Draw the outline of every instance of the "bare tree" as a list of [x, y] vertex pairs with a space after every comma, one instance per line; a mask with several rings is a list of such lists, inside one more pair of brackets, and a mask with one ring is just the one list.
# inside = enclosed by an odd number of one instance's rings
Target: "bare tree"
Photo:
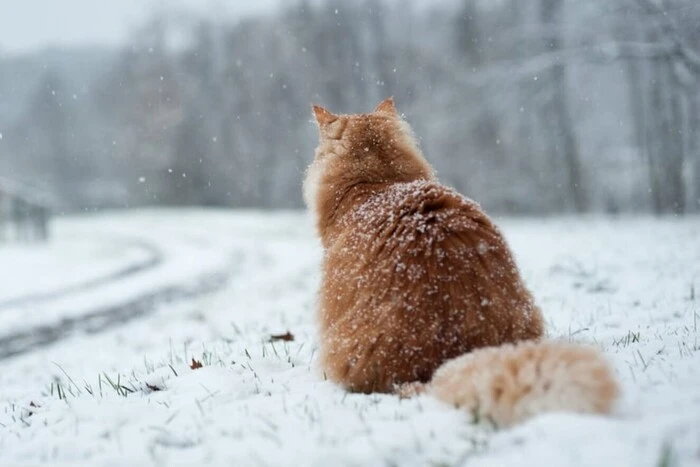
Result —
[[[568, 92], [565, 63], [558, 57], [548, 71], [546, 85], [552, 88], [545, 105], [546, 122], [550, 133], [550, 150], [553, 155], [553, 159], [562, 159], [565, 167], [566, 175], [566, 180], [564, 184], [568, 189], [573, 208], [577, 212], [585, 212], [588, 207], [578, 146], [576, 132], [568, 106]], [[554, 53], [561, 52], [564, 47], [561, 26], [564, 21], [562, 17], [564, 0], [541, 0], [540, 9], [541, 28], [544, 32], [545, 51]]]
[[[307, 2], [285, 5], [279, 13], [230, 23], [160, 12], [125, 45], [109, 70], [95, 75], [76, 100], [69, 81], [50, 83], [48, 73], [18, 121], [0, 123], [7, 134], [0, 148], [0, 165], [6, 172], [39, 177], [50, 172], [71, 197], [71, 205], [206, 204], [236, 207], [300, 207], [303, 170], [312, 157], [316, 136], [308, 111], [311, 101], [345, 112], [366, 111], [387, 95], [394, 95], [414, 128], [427, 155], [444, 181], [495, 210], [521, 213], [572, 212], [607, 209], [647, 209], [660, 213], [700, 209], [700, 84], [700, 29], [694, 0], [639, 0], [574, 2], [565, 0], [503, 1], [462, 0], [459, 4], [413, 5], [382, 0]], [[0, 119], [15, 112], [1, 112]]]
[[697, 82], [700, 75], [700, 46], [696, 40], [696, 28], [691, 25], [699, 18], [691, 16], [690, 25], [683, 23], [682, 18], [688, 19], [686, 7], [690, 6], [690, 2], [683, 0], [657, 2], [653, 0], [635, 0], [636, 12], [642, 33], [633, 35], [631, 41], [621, 43], [618, 47], [617, 54], [631, 62], [627, 68], [637, 129], [637, 141], [647, 158], [652, 206], [655, 213], [681, 213], [685, 211], [687, 195], [685, 168], [688, 157], [687, 153], [693, 151], [697, 140], [696, 107]]

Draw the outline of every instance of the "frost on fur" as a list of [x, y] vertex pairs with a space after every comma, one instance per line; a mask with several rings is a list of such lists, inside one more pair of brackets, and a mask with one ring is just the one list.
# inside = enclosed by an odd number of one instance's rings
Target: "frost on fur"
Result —
[[449, 361], [436, 371], [427, 392], [443, 401], [472, 413], [479, 420], [487, 419], [500, 427], [513, 425], [538, 414], [560, 411], [605, 414], [610, 412], [619, 392], [613, 373], [601, 354], [595, 349], [571, 344], [552, 342], [527, 342], [519, 344], [480, 349]]

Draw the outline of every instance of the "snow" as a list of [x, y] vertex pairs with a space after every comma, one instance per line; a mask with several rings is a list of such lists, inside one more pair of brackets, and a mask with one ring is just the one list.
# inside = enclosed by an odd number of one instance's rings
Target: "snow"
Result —
[[[19, 301], [24, 296], [34, 296], [41, 293], [46, 294], [57, 292], [69, 287], [76, 287], [101, 276], [117, 274], [124, 269], [138, 266], [150, 260], [152, 256], [145, 246], [134, 240], [115, 238], [85, 237], [76, 232], [65, 232], [61, 231], [56, 239], [47, 244], [32, 245], [12, 244], [1, 246], [2, 264], [12, 265], [12, 274], [5, 275], [0, 283], [0, 308], [6, 308], [5, 302]], [[66, 263], [70, 263], [70, 268], [66, 268]]]
[[[46, 295], [43, 301], [0, 308], [0, 339], [12, 333], [59, 325], [65, 313], [77, 319], [94, 309], [126, 302], [165, 287], [184, 287], [207, 275], [224, 272], [227, 276], [220, 286], [184, 297], [164, 298], [141, 316], [97, 332], [73, 331], [54, 343], [4, 359], [0, 380], [0, 465], [279, 465], [574, 465], [655, 466], [665, 459], [681, 465], [700, 465], [700, 364], [697, 327], [700, 315], [700, 219], [603, 218], [497, 219], [517, 258], [522, 271], [547, 319], [550, 336], [599, 345], [614, 365], [625, 393], [613, 418], [560, 414], [543, 415], [513, 429], [497, 431], [425, 395], [405, 401], [390, 395], [349, 395], [329, 382], [317, 371], [313, 317], [321, 254], [308, 216], [296, 213], [193, 211], [142, 211], [58, 219], [53, 242], [36, 248], [0, 245], [0, 265], [12, 265], [12, 274], [2, 274], [0, 300], [33, 293]], [[113, 280], [94, 281], [150, 259], [153, 247], [159, 252], [160, 263]], [[93, 284], [55, 297], [50, 294], [94, 279]], [[293, 333], [295, 340], [268, 342], [270, 334]], [[204, 365], [198, 370], [189, 369], [193, 357]], [[116, 391], [108, 379], [126, 388]]]

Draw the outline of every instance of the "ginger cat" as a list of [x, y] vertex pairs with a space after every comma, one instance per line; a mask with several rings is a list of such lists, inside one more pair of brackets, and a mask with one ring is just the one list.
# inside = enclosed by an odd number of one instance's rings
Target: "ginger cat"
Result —
[[304, 183], [304, 197], [315, 218], [325, 255], [319, 307], [321, 365], [328, 378], [355, 392], [428, 393], [505, 427], [540, 412], [561, 410], [604, 413], [610, 411], [619, 390], [611, 371], [599, 353], [586, 347], [553, 342], [531, 343], [544, 335], [543, 317], [521, 278], [513, 256], [499, 230], [476, 203], [440, 184], [418, 147], [410, 127], [398, 113], [391, 97], [379, 104], [372, 114], [336, 115], [319, 106], [312, 107], [320, 131], [320, 142]]

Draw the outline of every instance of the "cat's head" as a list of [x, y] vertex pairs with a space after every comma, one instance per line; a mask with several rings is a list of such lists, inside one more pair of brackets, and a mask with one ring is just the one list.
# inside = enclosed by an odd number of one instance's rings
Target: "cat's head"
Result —
[[313, 105], [313, 113], [319, 129], [319, 144], [315, 152], [315, 157], [307, 172], [304, 184], [304, 197], [307, 204], [315, 212], [318, 208], [319, 197], [329, 198], [341, 194], [332, 192], [362, 183], [373, 184], [407, 182], [422, 179], [434, 179], [433, 170], [423, 156], [418, 146], [412, 130], [406, 121], [401, 118], [391, 97], [378, 104], [373, 112], [364, 114], [337, 115], [320, 106]]

